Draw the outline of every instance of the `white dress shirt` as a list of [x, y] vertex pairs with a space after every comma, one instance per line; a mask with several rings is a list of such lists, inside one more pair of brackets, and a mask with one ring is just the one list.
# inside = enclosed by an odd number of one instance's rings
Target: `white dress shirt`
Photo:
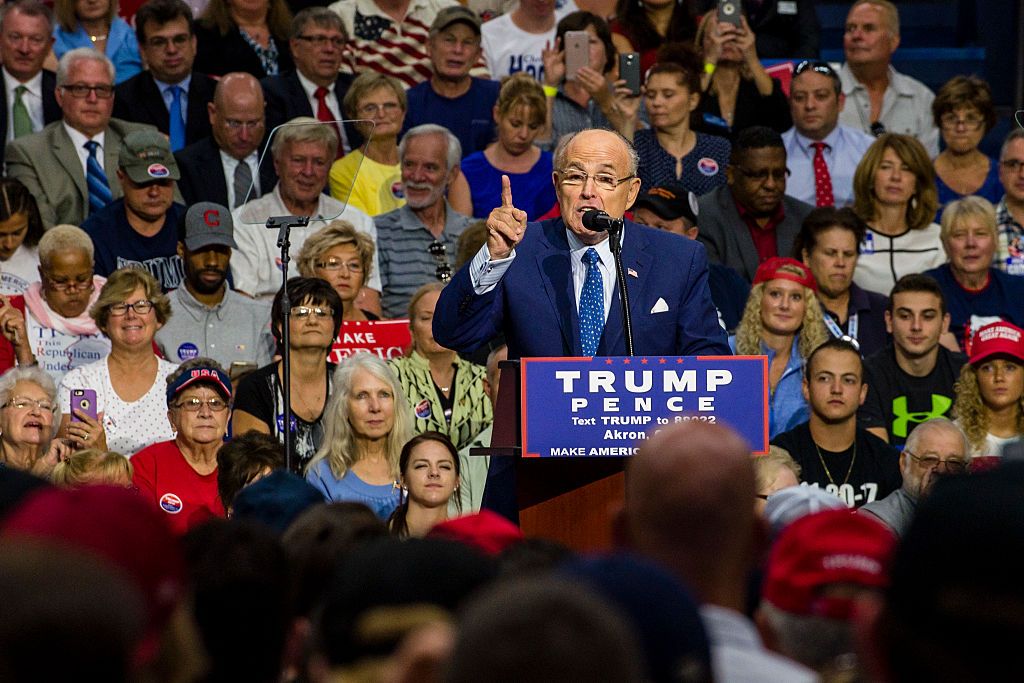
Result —
[[[313, 118], [317, 118], [319, 103], [315, 93], [319, 86], [308, 79], [297, 69], [296, 74], [311, 106]], [[333, 120], [341, 122], [344, 118], [339, 108], [336, 93], [336, 83], [332, 83], [325, 88], [328, 92], [324, 100]], [[338, 128], [341, 138], [339, 142], [345, 154], [352, 150], [346, 138], [343, 124], [339, 123]]]
[[109, 184], [109, 174], [105, 168], [104, 158], [105, 142], [105, 130], [100, 132], [95, 136], [90, 138], [70, 126], [64, 121], [62, 123], [76, 150], [82, 165], [83, 173], [87, 178], [87, 161], [89, 157], [89, 151], [84, 144], [90, 140], [97, 142], [99, 146], [96, 152], [96, 157], [100, 166], [108, 177]]
[[[227, 188], [227, 206], [232, 209], [235, 207], [234, 176], [235, 170], [239, 163], [245, 163], [249, 165], [255, 189], [250, 195], [250, 199], [261, 195], [259, 168], [259, 157], [255, 151], [241, 161], [220, 150], [220, 155]], [[268, 157], [267, 163], [273, 163]]]

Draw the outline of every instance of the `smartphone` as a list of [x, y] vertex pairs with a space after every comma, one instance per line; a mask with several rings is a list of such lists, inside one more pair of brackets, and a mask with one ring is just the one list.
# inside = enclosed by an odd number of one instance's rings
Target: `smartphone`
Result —
[[637, 52], [619, 54], [619, 79], [625, 81], [625, 86], [629, 88], [632, 95], [636, 96], [640, 95], [640, 54]]
[[563, 35], [566, 72], [566, 80], [574, 80], [580, 68], [589, 67], [589, 50], [590, 34], [585, 31], [568, 31]]
[[720, 23], [728, 23], [733, 25], [737, 28], [741, 28], [741, 8], [738, 0], [719, 0], [717, 7], [717, 18]]
[[93, 420], [98, 419], [96, 403], [96, 391], [89, 389], [72, 389], [70, 393], [70, 405], [72, 410], [70, 419], [73, 423], [83, 421], [72, 411], [76, 410], [88, 415]]

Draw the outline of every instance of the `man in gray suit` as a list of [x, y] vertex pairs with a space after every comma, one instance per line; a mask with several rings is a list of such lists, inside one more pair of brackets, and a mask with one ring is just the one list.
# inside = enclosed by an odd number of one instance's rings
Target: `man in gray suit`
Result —
[[740, 132], [733, 143], [727, 175], [727, 183], [698, 198], [700, 229], [697, 239], [705, 245], [709, 260], [733, 268], [751, 282], [760, 263], [775, 256], [792, 256], [794, 240], [805, 218], [814, 207], [785, 195], [786, 181], [789, 171], [786, 166], [786, 150], [780, 134], [766, 127], [754, 126]]
[[153, 127], [112, 119], [115, 68], [107, 57], [91, 48], [79, 48], [66, 53], [60, 60], [56, 78], [56, 100], [62, 111], [62, 119], [46, 126], [42, 131], [10, 141], [5, 151], [7, 175], [21, 181], [36, 198], [45, 228], [62, 223], [79, 225], [91, 214], [123, 195], [115, 171], [122, 138], [130, 132]]

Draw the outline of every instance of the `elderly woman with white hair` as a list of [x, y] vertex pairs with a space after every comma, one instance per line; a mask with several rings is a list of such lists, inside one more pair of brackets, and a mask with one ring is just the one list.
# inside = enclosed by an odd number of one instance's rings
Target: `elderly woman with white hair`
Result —
[[324, 439], [321, 447], [307, 467], [306, 479], [323, 493], [328, 502], [352, 501], [366, 504], [382, 519], [387, 519], [399, 504], [399, 462], [402, 448], [413, 434], [413, 416], [400, 383], [385, 362], [377, 356], [369, 353], [358, 353], [344, 359], [335, 373], [333, 381], [333, 394], [326, 410]]
[[[4, 325], [4, 335], [18, 353], [18, 364], [37, 362], [58, 383], [69, 370], [103, 359], [110, 351], [110, 341], [101, 332], [88, 312], [107, 279], [94, 274], [93, 264], [94, 246], [88, 235], [80, 228], [70, 225], [57, 225], [44, 233], [38, 244], [40, 280], [30, 284], [23, 295], [11, 297], [8, 305], [0, 310], [0, 320]], [[25, 319], [22, 324], [10, 317], [20, 315]], [[34, 358], [22, 357], [27, 353]], [[20, 331], [14, 335], [12, 328]]]
[[12, 467], [47, 478], [57, 464], [71, 453], [71, 449], [60, 439], [54, 439], [54, 426], [57, 407], [55, 384], [50, 376], [36, 366], [14, 368], [0, 376], [0, 467]]

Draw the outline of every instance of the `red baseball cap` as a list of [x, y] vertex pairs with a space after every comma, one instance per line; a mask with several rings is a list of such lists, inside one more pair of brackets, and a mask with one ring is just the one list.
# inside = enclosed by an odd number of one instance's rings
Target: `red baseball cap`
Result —
[[976, 365], [995, 355], [1007, 355], [1024, 362], [1024, 330], [1008, 322], [998, 321], [983, 326], [977, 330], [972, 340], [969, 361], [970, 365]]
[[828, 510], [803, 517], [794, 522], [783, 531], [773, 548], [767, 568], [763, 591], [763, 598], [781, 610], [798, 615], [850, 619], [856, 599], [848, 594], [839, 597], [826, 595], [823, 590], [830, 585], [843, 584], [869, 589], [882, 589], [888, 584], [888, 561], [897, 539], [890, 530], [867, 516], [848, 510]]
[[817, 284], [810, 269], [802, 263], [792, 258], [784, 257], [772, 257], [761, 263], [756, 272], [753, 283], [754, 285], [774, 279], [784, 279], [796, 282], [817, 292]]
[[510, 546], [523, 540], [524, 536], [519, 527], [500, 515], [488, 510], [481, 510], [480, 512], [445, 521], [434, 526], [427, 535], [430, 538], [440, 538], [461, 542], [489, 555], [497, 555]]

